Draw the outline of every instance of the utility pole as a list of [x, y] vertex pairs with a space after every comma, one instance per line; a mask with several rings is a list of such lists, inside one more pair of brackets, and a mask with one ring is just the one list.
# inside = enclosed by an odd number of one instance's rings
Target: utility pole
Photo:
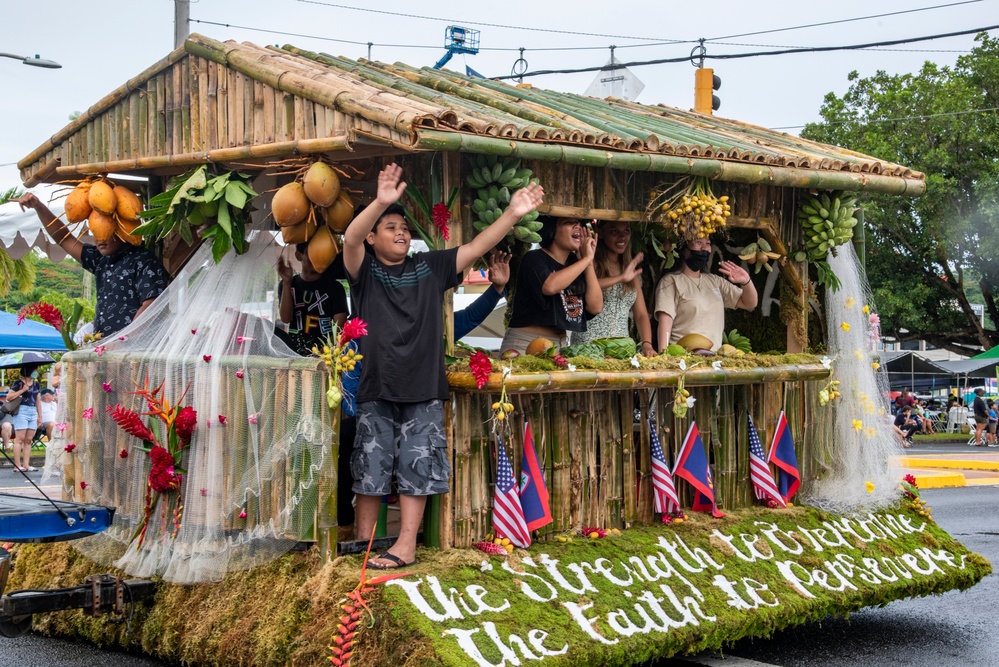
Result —
[[175, 18], [174, 43], [174, 48], [180, 48], [184, 43], [190, 33], [190, 0], [174, 0]]

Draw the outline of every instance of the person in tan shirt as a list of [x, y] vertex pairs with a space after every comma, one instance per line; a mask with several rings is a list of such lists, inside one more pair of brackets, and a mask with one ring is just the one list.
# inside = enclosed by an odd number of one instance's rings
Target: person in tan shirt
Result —
[[758, 302], [758, 295], [747, 271], [733, 262], [723, 261], [719, 268], [719, 276], [707, 272], [711, 251], [711, 239], [696, 239], [686, 243], [680, 250], [681, 270], [663, 275], [656, 289], [654, 308], [657, 321], [657, 341], [660, 352], [690, 333], [702, 334], [712, 342], [712, 352], [720, 347], [724, 330], [724, 310], [736, 308], [753, 311]]

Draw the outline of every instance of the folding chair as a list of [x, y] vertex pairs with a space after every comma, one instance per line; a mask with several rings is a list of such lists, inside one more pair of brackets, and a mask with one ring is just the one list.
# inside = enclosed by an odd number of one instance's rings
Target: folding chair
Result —
[[[976, 433], [976, 429], [977, 425], [974, 417], [971, 416], [966, 417], [966, 421], [970, 427], [971, 431], [969, 440], [967, 444], [970, 446], [977, 446]], [[983, 441], [982, 446], [986, 445], [984, 441], [986, 435], [986, 431], [983, 431], [982, 436]]]

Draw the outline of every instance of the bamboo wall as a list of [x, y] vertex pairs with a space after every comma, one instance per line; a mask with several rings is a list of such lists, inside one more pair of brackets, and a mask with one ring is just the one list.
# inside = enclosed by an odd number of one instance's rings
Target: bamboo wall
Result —
[[[537, 533], [541, 541], [586, 526], [609, 528], [654, 523], [649, 421], [650, 414], [670, 466], [675, 460], [692, 419], [696, 420], [711, 463], [717, 505], [724, 511], [757, 505], [749, 478], [748, 417], [751, 413], [765, 450], [771, 441], [782, 408], [785, 412], [795, 443], [803, 489], [831, 459], [830, 446], [817, 413], [817, 393], [826, 380], [812, 376], [737, 384], [686, 385], [697, 400], [685, 419], [672, 416], [676, 380], [663, 386], [580, 391], [547, 388], [530, 390], [526, 381], [511, 398], [516, 408], [509, 421], [513, 432], [506, 449], [515, 470], [520, 470], [525, 419], [529, 421], [550, 496], [553, 522]], [[448, 430], [453, 448], [452, 493], [443, 500], [453, 518], [453, 526], [441, 525], [441, 543], [466, 548], [492, 532], [491, 517], [497, 446], [490, 429], [491, 405], [500, 394], [453, 389], [454, 414]], [[693, 493], [688, 484], [677, 477], [675, 481], [683, 506], [689, 509]]]

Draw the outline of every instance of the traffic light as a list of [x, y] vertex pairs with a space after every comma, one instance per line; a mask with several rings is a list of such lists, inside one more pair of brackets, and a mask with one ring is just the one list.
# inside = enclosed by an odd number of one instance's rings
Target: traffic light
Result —
[[712, 92], [721, 88], [721, 78], [713, 74], [713, 68], [704, 68], [702, 67], [695, 70], [695, 103], [694, 107], [696, 111], [710, 115], [714, 111], [720, 109], [720, 99]]

